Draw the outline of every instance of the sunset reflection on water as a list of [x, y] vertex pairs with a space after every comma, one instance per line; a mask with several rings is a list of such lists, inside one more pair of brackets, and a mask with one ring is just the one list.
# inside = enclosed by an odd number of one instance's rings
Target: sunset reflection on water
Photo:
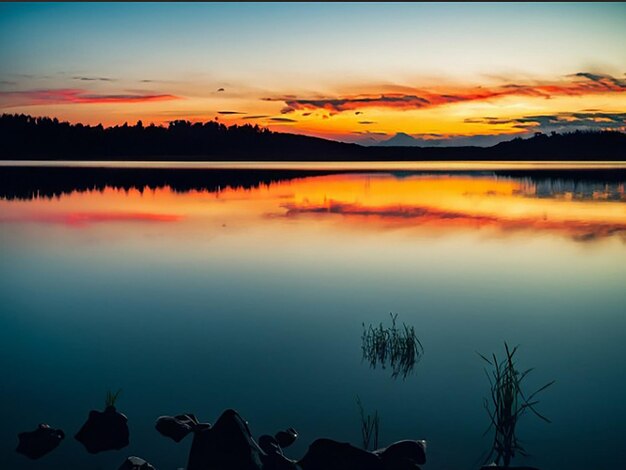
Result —
[[495, 230], [501, 232], [525, 230], [553, 233], [578, 240], [587, 240], [615, 236], [626, 238], [626, 194], [623, 182], [603, 184], [562, 180], [535, 181], [529, 178], [474, 175], [392, 173], [355, 173], [306, 177], [283, 180], [250, 188], [227, 186], [213, 190], [201, 189], [177, 192], [168, 186], [124, 189], [108, 186], [102, 190], [74, 191], [53, 197], [37, 197], [27, 200], [0, 200], [0, 222], [56, 223], [74, 227], [105, 223], [174, 223], [182, 226], [175, 230], [199, 230], [241, 225], [270, 224], [272, 220], [284, 218], [306, 221], [325, 219], [333, 221], [336, 230], [353, 229], [383, 230], [391, 228], [411, 228], [443, 234], [457, 230]]

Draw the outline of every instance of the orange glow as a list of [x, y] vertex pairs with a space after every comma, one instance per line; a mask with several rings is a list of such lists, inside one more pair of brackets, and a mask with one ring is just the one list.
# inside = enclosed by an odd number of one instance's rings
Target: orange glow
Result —
[[123, 190], [108, 187], [103, 191], [76, 192], [53, 199], [40, 198], [20, 201], [0, 201], [1, 222], [20, 222], [61, 223], [69, 227], [85, 227], [93, 223], [173, 223], [181, 230], [195, 230], [206, 234], [224, 227], [243, 227], [256, 225], [262, 221], [299, 220], [304, 223], [311, 218], [332, 220], [335, 227], [383, 230], [393, 228], [409, 228], [424, 231], [474, 230], [485, 228], [506, 232], [517, 230], [554, 233], [580, 240], [619, 236], [626, 240], [626, 193], [623, 185], [592, 189], [580, 195], [570, 190], [553, 191], [547, 197], [532, 180], [491, 177], [412, 175], [403, 177], [377, 173], [373, 174], [343, 174], [295, 179], [249, 189], [227, 187], [219, 191], [194, 190], [187, 192], [175, 192], [170, 187]]
[[[153, 84], [150, 90], [137, 91], [117, 90], [114, 84], [107, 84], [106, 92], [72, 88], [44, 89], [0, 92], [0, 107], [4, 111], [51, 117], [88, 124], [114, 125], [141, 120], [145, 123], [166, 124], [173, 120], [208, 121], [216, 119], [227, 125], [255, 124], [275, 130], [349, 141], [383, 140], [401, 132], [427, 139], [483, 135], [524, 135], [542, 126], [531, 117], [563, 115], [562, 122], [585, 127], [595, 124], [594, 129], [620, 129], [618, 122], [605, 118], [602, 114], [622, 114], [626, 106], [626, 84], [622, 78], [599, 74], [579, 73], [551, 80], [501, 81], [488, 80], [483, 84], [437, 82], [412, 85], [354, 83], [329, 89], [322, 93], [292, 89], [281, 92], [269, 92], [245, 88], [236, 91], [210, 92], [200, 82], [167, 86]], [[577, 113], [589, 113], [589, 109], [597, 114], [577, 123]]]

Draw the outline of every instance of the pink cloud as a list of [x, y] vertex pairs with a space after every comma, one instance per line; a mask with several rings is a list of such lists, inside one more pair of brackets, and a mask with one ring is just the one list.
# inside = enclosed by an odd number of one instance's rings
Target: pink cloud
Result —
[[182, 99], [176, 95], [166, 94], [135, 93], [127, 94], [94, 94], [82, 89], [40, 89], [37, 90], [0, 92], [0, 100], [5, 101], [14, 105], [57, 104], [72, 103], [79, 104], [94, 103], [98, 104], [117, 103], [133, 103], [159, 101], [173, 100]]

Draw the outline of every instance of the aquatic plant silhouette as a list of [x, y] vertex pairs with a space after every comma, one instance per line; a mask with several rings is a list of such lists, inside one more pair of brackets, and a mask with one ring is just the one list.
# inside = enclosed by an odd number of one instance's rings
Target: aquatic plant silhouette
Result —
[[360, 397], [357, 394], [356, 401], [360, 415], [362, 439], [362, 447], [366, 450], [373, 450], [379, 447], [380, 418], [376, 409], [373, 415], [366, 414]]
[[110, 390], [108, 390], [106, 395], [105, 402], [105, 406], [108, 407], [115, 407], [115, 404], [120, 395], [122, 390], [120, 388], [118, 391], [114, 393]]
[[363, 360], [367, 360], [372, 368], [376, 368], [379, 364], [384, 369], [389, 365], [392, 370], [392, 375], [394, 379], [401, 375], [405, 380], [422, 357], [424, 350], [422, 345], [415, 333], [414, 327], [403, 324], [399, 328], [397, 324], [398, 314], [390, 313], [391, 321], [391, 327], [384, 326], [382, 322], [376, 327], [370, 324], [367, 328], [363, 322], [362, 344]]
[[539, 413], [534, 407], [540, 402], [535, 399], [536, 395], [553, 385], [554, 381], [549, 382], [527, 396], [522, 389], [522, 382], [533, 369], [528, 369], [523, 372], [518, 371], [514, 358], [518, 345], [511, 350], [505, 341], [506, 358], [499, 360], [494, 353], [490, 359], [478, 353], [481, 358], [491, 367], [491, 374], [485, 369], [491, 388], [491, 399], [486, 399], [484, 404], [490, 419], [489, 428], [485, 431], [485, 435], [493, 429], [494, 435], [491, 449], [485, 460], [486, 464], [495, 454], [495, 463], [499, 466], [501, 461], [504, 467], [509, 467], [510, 461], [518, 453], [524, 456], [529, 456], [521, 444], [516, 434], [518, 421], [528, 410], [547, 423], [551, 421]]

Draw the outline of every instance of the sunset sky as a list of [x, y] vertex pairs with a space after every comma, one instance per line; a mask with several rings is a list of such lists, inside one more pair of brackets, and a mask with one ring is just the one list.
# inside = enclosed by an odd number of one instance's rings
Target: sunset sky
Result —
[[371, 144], [404, 134], [414, 137], [413, 143], [486, 145], [518, 135], [579, 129], [626, 129], [626, 3], [463, 4], [459, 3], [299, 4], [182, 4], [178, 3], [104, 4], [0, 4], [0, 107], [2, 113], [23, 113], [91, 124], [111, 125], [137, 122], [164, 124], [177, 119], [196, 121], [218, 120], [226, 124], [254, 123], [276, 130]]

